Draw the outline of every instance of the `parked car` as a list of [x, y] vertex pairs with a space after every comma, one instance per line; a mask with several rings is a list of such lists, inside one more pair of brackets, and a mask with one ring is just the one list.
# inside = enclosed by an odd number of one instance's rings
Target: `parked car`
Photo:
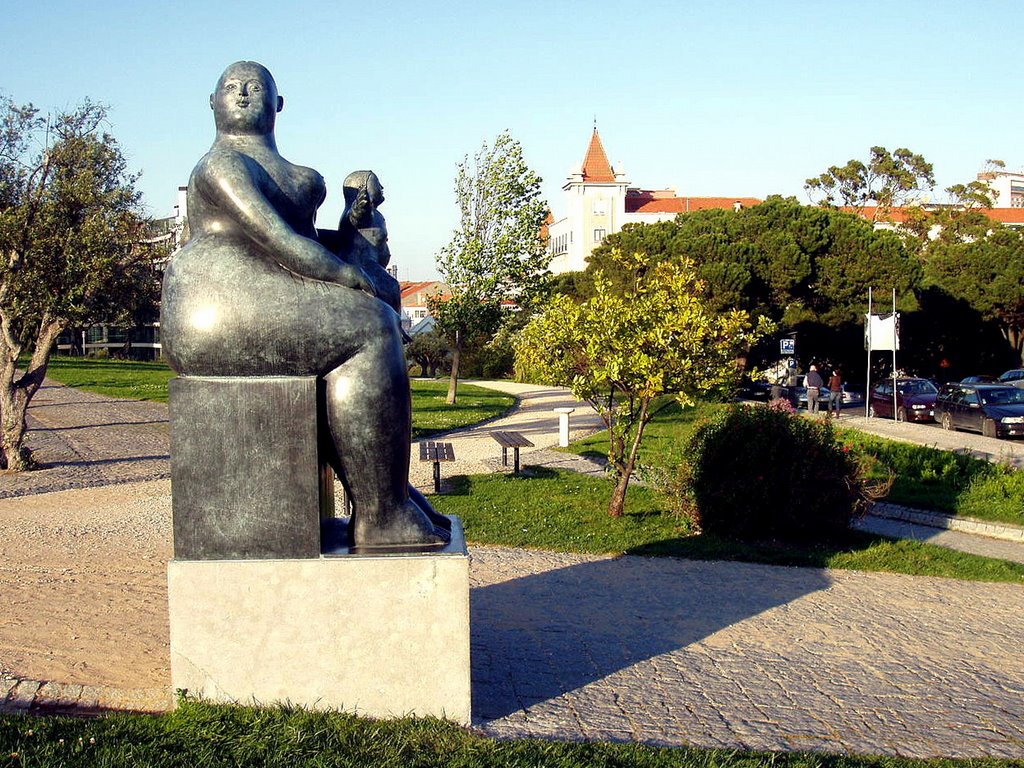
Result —
[[770, 399], [771, 385], [765, 380], [753, 381], [748, 376], [743, 376], [739, 385], [738, 396], [743, 399], [766, 401]]
[[1017, 369], [1012, 369], [1005, 372], [998, 377], [998, 383], [1007, 384], [1018, 387], [1024, 387], [1024, 369], [1019, 368]]
[[841, 405], [858, 404], [863, 404], [865, 399], [865, 395], [862, 389], [855, 389], [850, 385], [843, 383], [841, 393]]
[[[799, 375], [797, 378], [797, 386], [791, 386], [783, 387], [782, 396], [788, 398], [795, 408], [808, 408], [806, 381], [806, 375]], [[819, 392], [819, 396], [818, 401], [820, 409], [823, 411], [827, 410], [830, 400], [831, 394], [827, 387], [823, 387]]]
[[1002, 384], [954, 384], [943, 388], [936, 401], [936, 418], [946, 430], [964, 429], [980, 432], [987, 437], [1004, 437], [1024, 435], [1024, 389]]
[[895, 398], [893, 379], [887, 379], [874, 386], [871, 391], [869, 403], [869, 416], [890, 417], [895, 416], [898, 421], [909, 421], [914, 422], [933, 421], [935, 417], [935, 405], [938, 388], [928, 379], [904, 377], [895, 379]]
[[[808, 408], [804, 374], [797, 378], [798, 383], [797, 387], [782, 387], [782, 396], [788, 398], [795, 408]], [[864, 403], [864, 391], [850, 388], [845, 382], [839, 395], [841, 398], [840, 403], [841, 407], [846, 405]], [[836, 396], [826, 386], [819, 391], [819, 407], [826, 411], [833, 396]]]
[[976, 375], [963, 378], [959, 383], [964, 384], [994, 383], [998, 383], [998, 379], [996, 377], [988, 375]]

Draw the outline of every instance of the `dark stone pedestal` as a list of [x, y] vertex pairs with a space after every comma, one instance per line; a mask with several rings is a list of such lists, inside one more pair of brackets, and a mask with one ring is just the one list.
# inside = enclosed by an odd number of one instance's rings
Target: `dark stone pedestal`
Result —
[[314, 558], [321, 556], [319, 517], [333, 515], [333, 483], [331, 471], [319, 454], [317, 434], [317, 381], [315, 377], [218, 378], [208, 377], [180, 377], [170, 382], [171, 459], [174, 550], [175, 560]]

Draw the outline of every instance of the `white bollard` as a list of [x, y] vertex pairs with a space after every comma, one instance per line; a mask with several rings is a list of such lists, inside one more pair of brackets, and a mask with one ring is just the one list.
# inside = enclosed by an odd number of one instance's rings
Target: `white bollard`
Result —
[[576, 409], [571, 407], [554, 408], [553, 411], [559, 414], [559, 447], [567, 447], [569, 444], [569, 415]]

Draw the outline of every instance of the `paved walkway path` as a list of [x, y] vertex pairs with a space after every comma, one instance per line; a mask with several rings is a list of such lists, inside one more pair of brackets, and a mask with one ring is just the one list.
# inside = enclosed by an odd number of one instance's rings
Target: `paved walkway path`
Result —
[[857, 523], [856, 527], [862, 530], [891, 538], [904, 539], [912, 539], [972, 554], [997, 558], [1024, 564], [1024, 545], [1020, 542], [1002, 540], [898, 520], [869, 516]]
[[[664, 744], [924, 756], [995, 756], [1024, 758], [1024, 585], [986, 584], [896, 575], [636, 557], [599, 557], [474, 546], [471, 560], [474, 722], [486, 733], [500, 737], [533, 736], [567, 739], [622, 739]], [[99, 510], [109, 517], [106, 525], [76, 533], [82, 543], [123, 527], [116, 501], [137, 495], [146, 497], [145, 524], [152, 528], [128, 556], [144, 558], [168, 551], [170, 532], [170, 483], [160, 480], [0, 500], [0, 525], [10, 535], [22, 521]], [[159, 709], [168, 705], [169, 676], [163, 687], [127, 690], [103, 684], [85, 685], [33, 680], [10, 668], [0, 675], [0, 708], [97, 707]], [[524, 404], [535, 395], [536, 408], [500, 422], [506, 428], [535, 429], [538, 460], [554, 440], [550, 409], [558, 398], [523, 391]], [[491, 439], [471, 432], [455, 437], [459, 473], [493, 465], [499, 451]], [[146, 598], [137, 610], [166, 615], [162, 568], [139, 571], [148, 583], [135, 585]], [[103, 417], [110, 431], [160, 429], [158, 420], [112, 408], [118, 413]], [[97, 466], [121, 469], [144, 467], [154, 449], [144, 447]], [[71, 445], [95, 427], [60, 428], [55, 417], [39, 414], [41, 424]], [[60, 574], [36, 574], [42, 599], [63, 600]], [[53, 482], [82, 482], [82, 477], [57, 473]], [[165, 647], [148, 649], [152, 658], [166, 657]], [[119, 658], [120, 664], [139, 664], [139, 658]]]
[[[521, 463], [594, 469], [590, 463], [572, 455], [549, 450], [558, 445], [558, 415], [552, 409], [570, 407], [577, 409], [570, 416], [570, 439], [574, 440], [604, 428], [601, 419], [587, 404], [578, 402], [566, 389], [539, 386], [506, 381], [483, 381], [475, 383], [517, 396], [518, 404], [514, 411], [499, 419], [446, 434], [442, 439], [452, 442], [457, 462], [453, 464], [442, 464], [443, 472], [449, 474], [474, 474], [497, 471], [511, 472], [513, 459], [511, 450], [508, 457], [509, 466], [502, 467], [500, 445], [488, 435], [492, 431], [510, 430], [519, 432], [533, 443], [534, 447], [521, 449]], [[418, 452], [414, 446], [411, 467], [411, 482], [424, 491], [433, 490], [432, 464], [418, 462]]]

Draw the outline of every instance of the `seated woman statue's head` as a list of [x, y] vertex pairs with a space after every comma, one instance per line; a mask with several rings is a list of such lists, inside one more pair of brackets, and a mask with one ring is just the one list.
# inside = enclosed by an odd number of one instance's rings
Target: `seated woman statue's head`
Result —
[[277, 112], [283, 109], [283, 98], [278, 95], [276, 84], [270, 72], [259, 63], [250, 61], [239, 61], [228, 66], [218, 80], [215, 90], [210, 97], [210, 105], [213, 110], [218, 134], [245, 135], [273, 134]]

